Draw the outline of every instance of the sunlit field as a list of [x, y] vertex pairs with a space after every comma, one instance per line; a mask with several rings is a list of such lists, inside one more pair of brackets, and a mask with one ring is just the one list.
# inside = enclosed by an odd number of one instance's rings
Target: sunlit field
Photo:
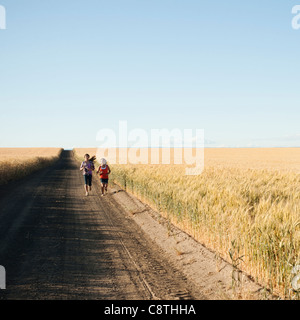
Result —
[[[149, 164], [135, 165], [130, 164], [124, 165], [111, 164], [112, 174], [111, 178], [118, 184], [158, 210], [173, 223], [210, 248], [216, 251], [220, 256], [236, 265], [266, 286], [274, 293], [286, 299], [298, 299], [300, 294], [294, 291], [291, 282], [295, 276], [292, 272], [293, 267], [300, 263], [300, 148], [240, 149], [223, 149], [205, 149], [204, 155], [205, 163], [204, 171], [199, 176], [185, 176], [185, 165], [166, 164], [154, 165]], [[87, 152], [92, 155], [96, 154], [96, 149], [75, 149], [76, 155], [81, 158]]]
[[51, 164], [56, 160], [57, 160], [62, 150], [61, 148], [0, 148], [0, 186], [14, 180], [16, 180]]

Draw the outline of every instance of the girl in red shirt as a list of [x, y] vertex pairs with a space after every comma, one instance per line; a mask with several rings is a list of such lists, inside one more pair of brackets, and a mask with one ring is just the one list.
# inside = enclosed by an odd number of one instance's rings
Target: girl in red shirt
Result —
[[100, 165], [101, 164], [97, 171], [97, 173], [100, 173], [101, 188], [102, 194], [101, 196], [104, 196], [104, 192], [105, 190], [107, 194], [107, 191], [109, 175], [111, 172], [110, 168], [107, 164], [107, 163], [106, 159], [102, 158], [100, 161]]

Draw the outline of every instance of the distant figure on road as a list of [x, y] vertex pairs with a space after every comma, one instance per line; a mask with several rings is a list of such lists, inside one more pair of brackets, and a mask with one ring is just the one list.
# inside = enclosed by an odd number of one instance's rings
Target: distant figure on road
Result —
[[84, 160], [81, 165], [80, 168], [80, 170], [84, 172], [83, 173], [85, 183], [84, 187], [86, 192], [86, 196], [90, 195], [89, 194], [89, 191], [91, 191], [92, 183], [92, 174], [95, 169], [94, 162], [96, 158], [94, 155], [91, 159], [89, 154], [85, 154], [84, 156]]
[[111, 172], [110, 168], [107, 164], [107, 163], [106, 159], [102, 158], [100, 161], [100, 166], [97, 171], [97, 173], [100, 173], [101, 189], [102, 193], [101, 196], [104, 196], [104, 192], [105, 190], [107, 194], [108, 181], [109, 175]]

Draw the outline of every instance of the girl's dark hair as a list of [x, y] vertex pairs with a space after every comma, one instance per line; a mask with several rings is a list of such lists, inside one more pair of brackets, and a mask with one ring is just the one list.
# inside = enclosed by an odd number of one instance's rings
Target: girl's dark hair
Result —
[[96, 156], [92, 156], [89, 160], [90, 162], [94, 162], [96, 160]]
[[92, 156], [91, 159], [90, 156], [89, 154], [85, 154], [84, 157], [89, 157], [90, 158], [88, 161], [93, 162], [96, 160], [96, 156]]

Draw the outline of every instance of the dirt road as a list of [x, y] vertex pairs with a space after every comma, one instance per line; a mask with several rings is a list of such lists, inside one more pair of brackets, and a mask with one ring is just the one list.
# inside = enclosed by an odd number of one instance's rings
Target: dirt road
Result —
[[71, 151], [64, 151], [60, 160], [53, 166], [35, 174], [24, 180], [0, 189], [0, 264], [6, 268], [6, 290], [0, 290], [0, 299], [153, 299], [206, 299], [203, 295], [172, 263], [150, 237], [131, 219], [125, 213], [109, 193], [106, 197], [100, 197], [99, 182], [94, 179], [94, 189], [89, 197], [85, 197], [83, 187], [83, 178]]

